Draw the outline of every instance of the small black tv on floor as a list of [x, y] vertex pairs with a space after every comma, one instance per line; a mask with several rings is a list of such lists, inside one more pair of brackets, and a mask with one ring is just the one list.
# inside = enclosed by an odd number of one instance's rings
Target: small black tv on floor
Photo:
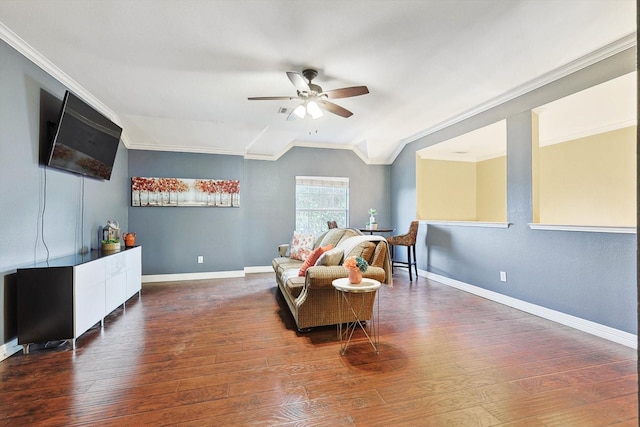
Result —
[[94, 178], [109, 180], [111, 175], [122, 131], [120, 127], [69, 91], [66, 91], [61, 111], [46, 164], [51, 167]]

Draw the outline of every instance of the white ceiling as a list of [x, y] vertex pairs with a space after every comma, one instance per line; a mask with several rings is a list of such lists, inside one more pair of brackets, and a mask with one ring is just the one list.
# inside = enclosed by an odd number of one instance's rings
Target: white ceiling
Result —
[[418, 156], [422, 159], [453, 161], [478, 162], [506, 155], [507, 144], [506, 125], [506, 120], [502, 120], [489, 125], [425, 148], [417, 152]]
[[[128, 148], [244, 155], [248, 158], [276, 159], [294, 145], [352, 149], [369, 164], [389, 164], [406, 143], [527, 91], [635, 44], [636, 0], [147, 0], [0, 0], [0, 37], [124, 127], [123, 139]], [[326, 90], [355, 85], [367, 85], [370, 94], [334, 101], [355, 114], [347, 119], [328, 113], [318, 120], [287, 121], [279, 108], [295, 108], [297, 101], [247, 101], [250, 96], [296, 95], [285, 73], [309, 67], [317, 68], [321, 73], [314, 81]]]
[[545, 146], [634, 125], [637, 123], [637, 72], [632, 72], [544, 105], [534, 110], [539, 115], [539, 146]]

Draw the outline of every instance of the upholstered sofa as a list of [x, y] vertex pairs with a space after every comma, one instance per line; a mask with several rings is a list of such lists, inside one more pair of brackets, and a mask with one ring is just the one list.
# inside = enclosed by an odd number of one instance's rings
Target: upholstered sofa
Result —
[[[291, 248], [289, 244], [280, 245], [278, 249], [279, 256], [273, 259], [272, 265], [275, 272], [277, 285], [295, 321], [299, 331], [306, 331], [314, 327], [330, 325], [355, 320], [353, 314], [345, 307], [341, 314], [338, 310], [338, 293], [331, 284], [334, 279], [348, 277], [348, 269], [342, 265], [343, 261], [350, 256], [361, 256], [368, 262], [369, 266], [363, 277], [377, 280], [391, 286], [391, 266], [388, 245], [385, 239], [379, 236], [363, 235], [359, 230], [334, 228], [314, 237], [312, 251], [317, 253], [322, 248], [325, 252], [311, 265], [307, 267], [303, 276], [298, 275], [304, 264], [303, 260], [291, 258]], [[369, 293], [364, 300], [361, 319], [371, 319], [375, 293]]]

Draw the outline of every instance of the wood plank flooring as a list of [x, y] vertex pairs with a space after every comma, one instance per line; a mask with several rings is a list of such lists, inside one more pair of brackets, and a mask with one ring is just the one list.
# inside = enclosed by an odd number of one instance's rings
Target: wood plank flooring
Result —
[[542, 426], [638, 426], [636, 351], [422, 278], [409, 284], [406, 272], [398, 270], [393, 288], [380, 289], [380, 355], [376, 355], [368, 342], [358, 340], [340, 357], [335, 326], [299, 334], [277, 290], [273, 274], [253, 274], [243, 278], [145, 285], [140, 300], [135, 297], [108, 317], [102, 330], [98, 324], [79, 339], [75, 353], [68, 344], [48, 349], [34, 347], [29, 355], [17, 354], [0, 363], [0, 426], [138, 425], [223, 426]]

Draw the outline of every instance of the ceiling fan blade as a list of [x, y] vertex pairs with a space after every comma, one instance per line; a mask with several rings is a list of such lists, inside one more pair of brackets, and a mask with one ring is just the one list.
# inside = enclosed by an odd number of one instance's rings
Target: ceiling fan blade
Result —
[[297, 97], [285, 96], [272, 96], [270, 97], [249, 97], [248, 100], [291, 100], [298, 99]]
[[329, 99], [333, 99], [351, 97], [367, 94], [370, 92], [366, 86], [356, 86], [354, 87], [349, 87], [331, 90], [323, 92], [328, 96]]
[[354, 114], [350, 111], [338, 105], [328, 101], [320, 100], [318, 102], [323, 108], [332, 113], [338, 115], [342, 117], [347, 118], [353, 115]]
[[287, 75], [289, 79], [299, 92], [310, 92], [310, 90], [309, 86], [305, 81], [303, 77], [300, 73], [288, 71]]

